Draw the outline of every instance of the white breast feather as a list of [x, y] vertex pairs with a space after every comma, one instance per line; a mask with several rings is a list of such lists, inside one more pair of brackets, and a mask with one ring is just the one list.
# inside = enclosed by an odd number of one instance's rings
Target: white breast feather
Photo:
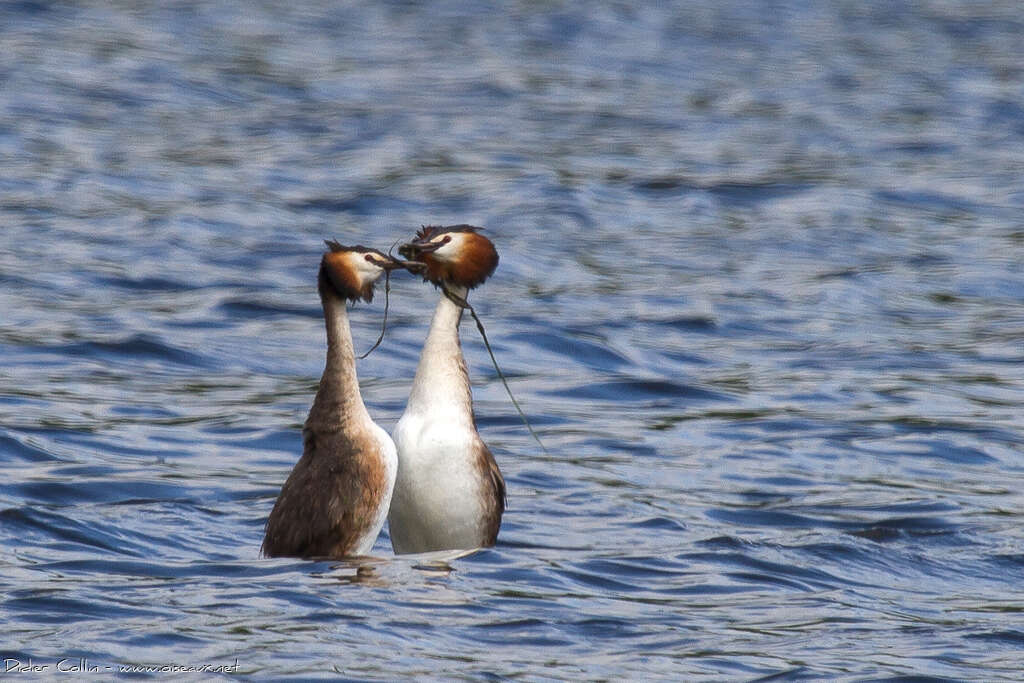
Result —
[[481, 485], [476, 452], [479, 442], [476, 432], [448, 417], [406, 411], [396, 427], [394, 436], [401, 459], [389, 518], [393, 546], [398, 553], [418, 552], [439, 547], [472, 548], [479, 546], [479, 527], [483, 512], [483, 503], [480, 499]]

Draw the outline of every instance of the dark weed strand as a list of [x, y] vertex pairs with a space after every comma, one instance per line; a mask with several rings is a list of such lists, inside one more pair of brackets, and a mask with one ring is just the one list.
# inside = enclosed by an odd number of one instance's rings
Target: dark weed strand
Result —
[[381, 344], [385, 335], [389, 305], [390, 281], [390, 271], [385, 271], [385, 303], [384, 314], [381, 333], [373, 346], [365, 353], [359, 357], [360, 360], [365, 358]]
[[506, 379], [497, 362], [481, 321], [468, 301], [454, 294], [442, 285], [443, 293], [452, 301], [462, 308], [469, 310], [481, 335], [494, 367], [505, 388], [508, 395], [526, 427], [546, 455], [550, 454], [530, 424], [523, 410], [514, 396]]

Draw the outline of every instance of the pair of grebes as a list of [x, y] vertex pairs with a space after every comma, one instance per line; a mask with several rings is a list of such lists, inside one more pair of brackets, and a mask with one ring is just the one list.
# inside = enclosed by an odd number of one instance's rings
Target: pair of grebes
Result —
[[[303, 432], [303, 454], [284, 484], [267, 522], [262, 552], [267, 556], [340, 558], [368, 554], [387, 518], [393, 550], [398, 554], [476, 548], [495, 544], [505, 504], [505, 484], [496, 462], [476, 431], [468, 374], [459, 343], [458, 327], [469, 290], [483, 283], [496, 269], [499, 257], [492, 243], [472, 226], [425, 227], [398, 250], [406, 262], [363, 246], [346, 247], [331, 241], [319, 267], [318, 284], [327, 330], [326, 366]], [[372, 299], [374, 285], [382, 273], [402, 267], [435, 284], [441, 291], [404, 413], [394, 429], [394, 440], [370, 418], [360, 394], [346, 303]]]

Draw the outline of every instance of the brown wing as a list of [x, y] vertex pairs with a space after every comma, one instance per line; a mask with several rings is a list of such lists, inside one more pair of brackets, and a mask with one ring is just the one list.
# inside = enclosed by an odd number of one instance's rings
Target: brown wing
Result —
[[480, 464], [484, 472], [484, 482], [489, 489], [487, 497], [489, 502], [485, 509], [485, 539], [484, 546], [492, 546], [496, 542], [506, 504], [506, 489], [504, 480], [499, 468], [491, 452], [483, 442], [479, 441]]
[[336, 558], [350, 555], [360, 537], [368, 532], [380, 502], [386, 494], [386, 474], [379, 463], [376, 442], [366, 434], [364, 438], [351, 438], [341, 431], [318, 433], [308, 429], [304, 432], [305, 450], [286, 481], [268, 519], [262, 550], [265, 556], [329, 557]]

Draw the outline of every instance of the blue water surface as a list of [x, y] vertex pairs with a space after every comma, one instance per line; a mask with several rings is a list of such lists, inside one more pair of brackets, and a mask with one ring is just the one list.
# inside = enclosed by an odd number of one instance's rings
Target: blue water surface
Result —
[[[6, 675], [59, 677], [75, 666], [102, 678], [653, 680], [1020, 680], [1024, 640], [1024, 21], [1015, 2], [362, 3], [38, 2], [0, 4], [0, 420], [0, 654]], [[322, 369], [325, 333], [314, 281], [323, 238], [387, 248], [422, 224], [482, 224], [502, 254], [498, 272], [471, 297], [511, 386], [548, 452], [525, 431], [471, 323], [462, 328], [480, 430], [504, 471], [510, 497], [498, 545], [464, 557], [394, 557], [385, 531], [371, 561], [330, 563], [259, 557], [264, 521], [301, 448], [300, 430]], [[385, 343], [358, 366], [364, 399], [376, 420], [390, 430], [402, 412], [437, 291], [412, 277], [393, 277]], [[383, 323], [383, 292], [351, 312], [357, 348], [370, 348]]]

